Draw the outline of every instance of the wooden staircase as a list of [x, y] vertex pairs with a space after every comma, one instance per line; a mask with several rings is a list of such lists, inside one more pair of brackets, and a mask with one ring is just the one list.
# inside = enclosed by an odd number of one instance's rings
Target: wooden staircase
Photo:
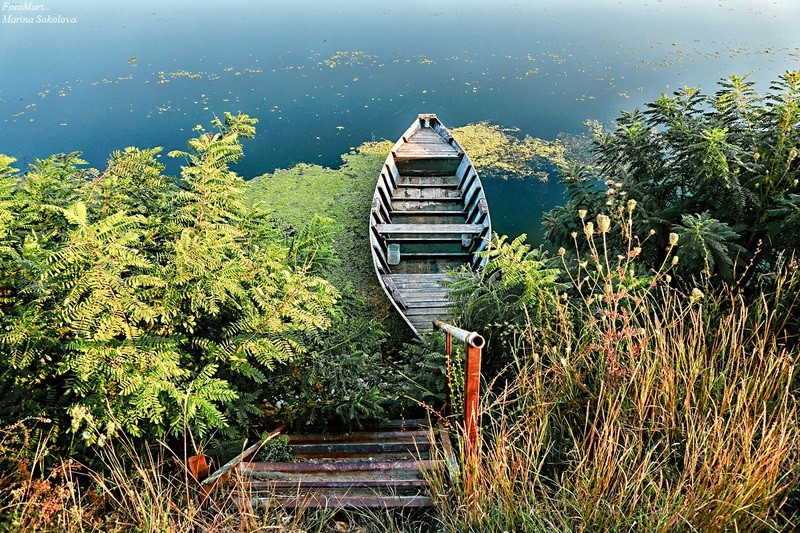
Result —
[[[428, 479], [442, 479], [446, 484], [462, 477], [465, 493], [469, 497], [475, 484], [469, 467], [461, 475], [449, 433], [431, 425], [429, 420], [416, 419], [390, 422], [364, 431], [331, 433], [322, 435], [289, 435], [289, 447], [293, 458], [292, 462], [258, 462], [257, 455], [266, 442], [280, 435], [283, 428], [278, 429], [263, 440], [251, 446], [209, 476], [204, 456], [200, 455], [190, 458], [187, 466], [194, 478], [200, 481], [200, 489], [205, 501], [216, 500], [224, 490], [238, 502], [248, 502], [254, 506], [278, 506], [286, 508], [325, 508], [330, 509], [431, 507], [433, 503]], [[476, 457], [478, 443], [477, 439], [481, 354], [485, 341], [479, 334], [437, 321], [434, 326], [445, 334], [445, 352], [450, 362], [453, 338], [465, 342], [465, 372], [462, 458], [467, 465]]]
[[[452, 473], [457, 466], [449, 436], [446, 432], [433, 428], [424, 420], [393, 421], [370, 430], [320, 435], [288, 435], [293, 462], [259, 462], [252, 460], [263, 443], [250, 448], [201, 483], [209, 494], [221, 482], [226, 482], [235, 499], [249, 499], [253, 506], [278, 506], [286, 508], [326, 508], [331, 509], [429, 507], [432, 503], [425, 474], [434, 469]], [[431, 457], [432, 446], [440, 452]]]

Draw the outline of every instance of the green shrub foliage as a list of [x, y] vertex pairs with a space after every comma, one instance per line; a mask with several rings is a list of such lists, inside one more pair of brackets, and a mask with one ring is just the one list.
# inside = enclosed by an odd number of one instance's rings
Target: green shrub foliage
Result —
[[121, 430], [135, 436], [161, 437], [189, 429], [199, 437], [213, 430], [247, 431], [262, 415], [258, 390], [269, 370], [306, 352], [309, 337], [329, 326], [338, 292], [318, 275], [333, 261], [329, 219], [315, 218], [293, 238], [276, 229], [261, 207], [244, 201], [244, 180], [229, 168], [243, 155], [241, 139], [254, 136], [256, 119], [227, 113], [207, 131], [199, 126], [187, 150], [168, 154], [186, 160], [179, 179], [163, 175], [159, 148], [144, 150], [130, 148], [112, 153], [105, 171], [89, 169], [78, 153], [63, 154], [36, 161], [24, 175], [11, 167], [14, 159], [0, 155], [0, 385], [6, 393], [0, 399], [0, 413], [6, 420], [38, 415], [53, 419], [59, 436], [73, 430], [87, 443], [103, 441]]
[[[788, 71], [772, 84], [765, 95], [758, 94], [748, 77], [733, 76], [720, 82], [718, 91], [710, 96], [688, 86], [672, 96], [665, 95], [646, 106], [646, 111], [624, 112], [613, 130], [596, 134], [593, 165], [564, 168], [563, 176], [569, 203], [548, 213], [544, 220], [548, 239], [558, 246], [570, 246], [580, 228], [574, 216], [580, 208], [586, 210], [590, 220], [603, 211], [624, 213], [630, 199], [637, 201], [633, 231], [642, 236], [653, 230], [655, 237], [642, 245], [642, 257], [654, 268], [663, 261], [668, 233], [675, 232], [682, 236], [677, 250], [681, 265], [676, 271], [685, 281], [700, 274], [723, 281], [746, 281], [777, 266], [783, 250], [800, 247], [800, 160], [797, 156], [800, 145], [800, 71]], [[742, 278], [744, 266], [755, 256], [757, 265]]]

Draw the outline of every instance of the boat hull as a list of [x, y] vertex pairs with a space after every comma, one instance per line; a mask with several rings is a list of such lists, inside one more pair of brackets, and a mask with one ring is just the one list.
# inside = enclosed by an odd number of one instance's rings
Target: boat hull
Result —
[[369, 220], [369, 236], [375, 270], [382, 288], [393, 305], [416, 335], [433, 328], [433, 320], [445, 320], [449, 317], [447, 291], [444, 285], [449, 270], [466, 265], [475, 270], [484, 266], [486, 258], [478, 253], [488, 248], [491, 234], [491, 221], [482, 184], [467, 154], [434, 114], [424, 114], [419, 116], [392, 148], [378, 177]]

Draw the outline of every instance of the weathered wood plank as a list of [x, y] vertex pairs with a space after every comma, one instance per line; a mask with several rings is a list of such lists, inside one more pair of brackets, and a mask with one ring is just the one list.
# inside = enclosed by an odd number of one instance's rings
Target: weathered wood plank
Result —
[[[447, 294], [435, 292], [429, 289], [421, 288], [423, 289], [403, 289], [404, 296], [413, 296], [417, 297], [417, 300], [430, 299], [438, 299], [444, 304], [448, 301], [443, 298], [439, 298], [439, 294]], [[411, 306], [411, 302], [406, 299], [408, 306]]]
[[416, 199], [437, 200], [463, 202], [463, 198], [460, 191], [452, 188], [434, 187], [403, 187], [395, 190], [392, 195], [392, 199], [397, 200], [409, 200]]
[[449, 174], [451, 175], [434, 175], [424, 176], [402, 175], [398, 177], [397, 184], [398, 187], [438, 187], [457, 188], [459, 183], [459, 182], [455, 175]]
[[453, 150], [434, 149], [430, 148], [424, 148], [421, 146], [415, 146], [415, 147], [402, 150], [397, 153], [396, 160], [398, 163], [411, 160], [430, 160], [441, 159], [452, 160], [460, 162], [460, 156]]
[[443, 285], [443, 280], [428, 280], [422, 279], [418, 281], [401, 281], [395, 280], [394, 282], [398, 290], [413, 289], [417, 289], [434, 290], [441, 289], [442, 292], [446, 292], [447, 288]]
[[425, 280], [446, 280], [450, 277], [445, 274], [393, 274], [389, 276], [396, 282], [410, 281]]
[[290, 444], [298, 443], [341, 442], [372, 442], [378, 440], [418, 439], [429, 438], [429, 430], [424, 430], [411, 430], [389, 431], [382, 430], [374, 431], [361, 431], [349, 433], [317, 434], [287, 435], [290, 440]]
[[364, 471], [393, 471], [406, 470], [417, 471], [421, 469], [430, 469], [442, 464], [440, 460], [427, 460], [387, 461], [348, 461], [316, 463], [310, 462], [288, 462], [258, 463], [254, 462], [242, 463], [241, 470], [245, 474], [257, 476], [258, 472], [341, 472]]
[[435, 259], [440, 258], [454, 258], [458, 259], [471, 257], [472, 254], [469, 252], [407, 252], [403, 254], [406, 258], [412, 259], [427, 258]]
[[442, 285], [449, 279], [447, 275], [439, 274], [390, 274], [383, 277], [390, 279], [393, 284], [398, 288], [414, 288], [418, 287], [441, 288], [444, 292], [447, 288]]
[[437, 317], [449, 315], [451, 311], [445, 306], [441, 307], [413, 308], [406, 309], [406, 314], [408, 317], [419, 316], [433, 316]]
[[408, 453], [425, 452], [430, 449], [430, 442], [426, 439], [401, 442], [386, 441], [376, 442], [348, 443], [337, 442], [333, 443], [320, 443], [290, 444], [291, 452], [297, 456], [308, 457], [312, 456], [321, 457], [350, 457], [360, 454], [368, 454], [408, 452]]
[[419, 244], [423, 243], [440, 244], [461, 242], [461, 237], [449, 236], [422, 237], [418, 236], [403, 237], [389, 236], [385, 236], [389, 242], [404, 244]]
[[[438, 279], [428, 279], [422, 278], [418, 281], [410, 280], [395, 280], [394, 282], [400, 290], [422, 288], [429, 290], [440, 290], [443, 292], [447, 292], [446, 282], [446, 278]], [[420, 276], [433, 275], [435, 274], [395, 274], [398, 275]]]
[[452, 234], [456, 233], [465, 234], [480, 234], [484, 226], [469, 224], [377, 224], [376, 226], [379, 233], [384, 234]]
[[419, 331], [430, 331], [434, 329], [433, 324], [434, 321], [437, 320], [445, 319], [450, 316], [449, 314], [447, 315], [432, 315], [417, 317], [409, 317], [409, 320], [414, 327]]
[[407, 292], [406, 297], [410, 306], [417, 302], [430, 301], [437, 301], [444, 304], [448, 303], [448, 291], [435, 291], [424, 293], [417, 293]]
[[413, 488], [422, 489], [427, 488], [428, 484], [426, 480], [418, 478], [397, 478], [383, 477], [376, 479], [338, 479], [334, 480], [299, 478], [295, 480], [291, 479], [283, 480], [270, 480], [253, 482], [248, 484], [250, 489], [271, 491], [275, 489], [297, 489], [320, 488], [343, 488], [366, 487], [379, 489]]
[[[423, 208], [411, 209], [392, 209], [392, 215], [393, 217], [397, 215], [402, 216], [419, 216], [442, 217], [460, 217], [465, 223], [466, 219], [462, 209], [437, 209], [425, 208], [426, 206], [421, 207]], [[428, 220], [427, 223], [433, 223], [433, 220]]]
[[268, 507], [274, 505], [286, 508], [320, 508], [335, 509], [358, 508], [396, 508], [429, 507], [433, 505], [430, 497], [421, 495], [403, 496], [371, 495], [373, 496], [320, 496], [307, 498], [303, 496], [278, 496], [267, 498], [251, 498], [251, 505]]
[[448, 303], [449, 303], [446, 299], [442, 300], [437, 299], [435, 300], [421, 300], [410, 302], [408, 309], [425, 308], [436, 308], [447, 307]]
[[394, 200], [392, 203], [392, 213], [398, 212], [400, 213], [407, 212], [438, 212], [455, 213], [464, 216], [464, 211], [460, 201], [447, 201], [424, 199], [412, 199], [408, 200]]

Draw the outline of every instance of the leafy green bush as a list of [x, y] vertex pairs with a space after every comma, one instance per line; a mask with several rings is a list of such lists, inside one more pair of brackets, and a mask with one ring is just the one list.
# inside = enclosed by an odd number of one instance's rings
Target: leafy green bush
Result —
[[559, 270], [554, 260], [541, 249], [533, 249], [525, 242], [526, 236], [522, 235], [509, 242], [507, 237], [493, 235], [491, 248], [481, 254], [489, 258], [489, 262], [484, 269], [474, 272], [467, 268], [451, 273], [450, 297], [453, 308], [458, 317], [457, 325], [465, 329], [479, 332], [488, 340], [484, 366], [489, 375], [494, 375], [504, 366], [511, 362], [513, 349], [525, 340], [521, 335], [528, 318], [535, 327], [544, 326], [554, 309], [553, 289], [558, 287]]
[[276, 368], [263, 389], [272, 400], [263, 406], [265, 413], [274, 421], [288, 423], [297, 426], [359, 426], [365, 421], [385, 418], [387, 405], [396, 398], [398, 377], [393, 363], [385, 358], [381, 349], [387, 336], [378, 321], [369, 316], [367, 302], [353, 294], [352, 289], [346, 289], [342, 294], [342, 303], [333, 319], [330, 329], [324, 335], [307, 339], [308, 353]]
[[37, 162], [22, 176], [10, 167], [12, 158], [0, 157], [0, 358], [2, 387], [8, 392], [0, 401], [3, 418], [14, 420], [27, 416], [46, 416], [54, 420], [56, 437], [71, 429], [87, 443], [103, 443], [122, 429], [130, 435], [160, 437], [190, 430], [200, 437], [213, 430], [244, 433], [264, 416], [255, 406], [264, 400], [259, 388], [272, 368], [306, 352], [310, 333], [329, 327], [338, 292], [318, 275], [333, 258], [327, 220], [315, 219], [292, 238], [276, 229], [259, 207], [244, 202], [244, 181], [228, 168], [243, 155], [241, 139], [253, 137], [255, 118], [229, 114], [213, 122], [214, 132], [197, 127], [198, 137], [189, 141], [189, 150], [169, 153], [186, 160], [179, 181], [162, 175], [163, 166], [156, 160], [161, 149], [115, 151], [103, 172], [86, 168], [78, 153], [58, 155]]
[[[603, 212], [624, 212], [629, 198], [638, 203], [632, 229], [641, 236], [653, 230], [655, 238], [642, 244], [642, 256], [649, 268], [657, 268], [665, 256], [663, 245], [671, 231], [683, 235], [677, 251], [681, 265], [675, 272], [689, 285], [693, 276], [705, 272], [716, 281], [748, 283], [764, 272], [773, 271], [783, 250], [800, 247], [800, 225], [792, 223], [800, 208], [800, 158], [800, 71], [785, 72], [763, 96], [757, 93], [751, 80], [736, 75], [721, 81], [719, 90], [711, 96], [689, 87], [648, 104], [646, 111], [624, 112], [611, 132], [597, 131], [593, 165], [565, 167], [562, 178], [567, 188], [568, 204], [547, 214], [544, 219], [548, 239], [557, 246], [568, 246], [572, 241], [570, 234], [578, 230], [572, 217], [580, 209], [586, 210], [590, 219]], [[610, 254], [623, 253], [624, 241], [610, 242]], [[756, 267], [745, 271], [745, 265], [755, 257]]]

